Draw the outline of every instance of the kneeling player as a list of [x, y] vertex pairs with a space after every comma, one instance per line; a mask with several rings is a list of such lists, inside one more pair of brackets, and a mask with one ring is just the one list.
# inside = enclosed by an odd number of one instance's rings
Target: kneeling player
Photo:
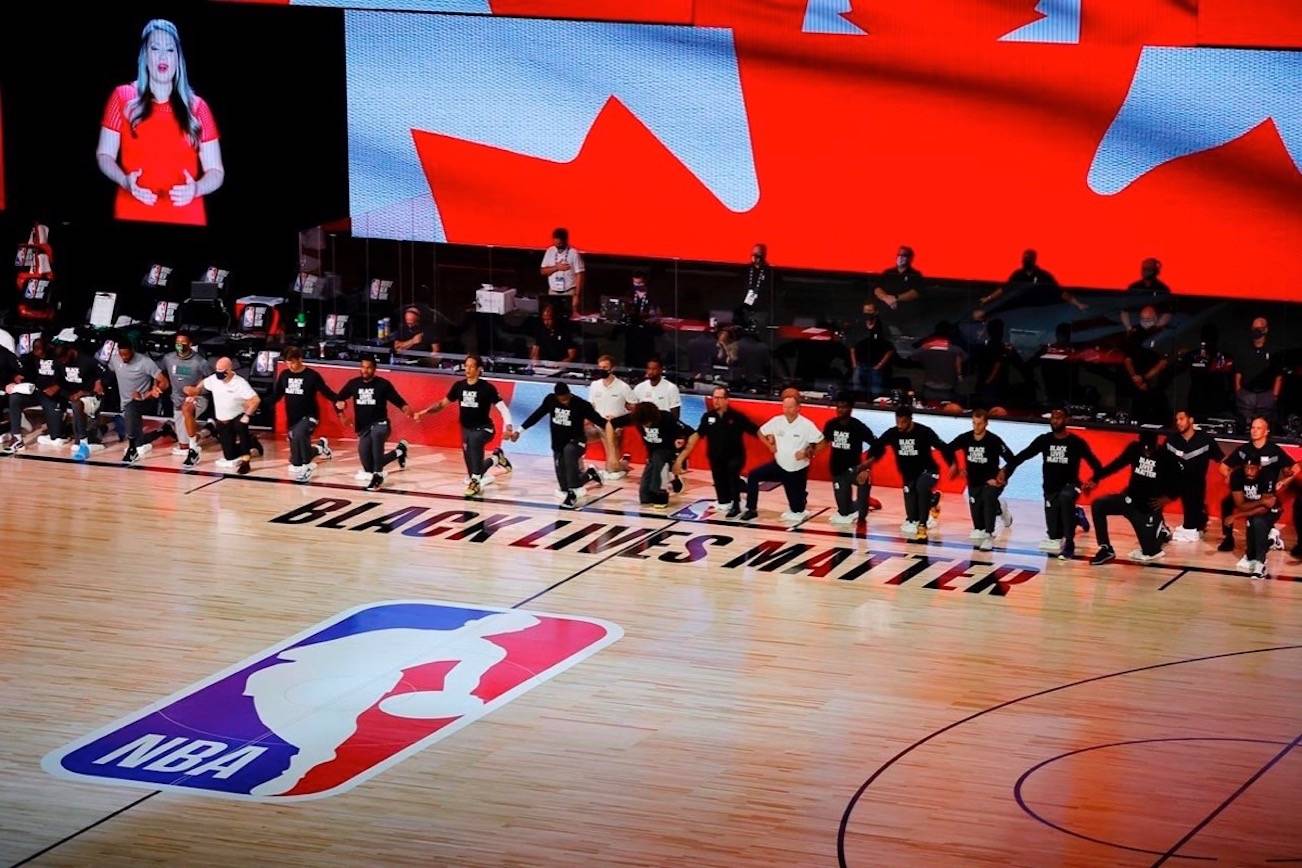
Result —
[[1008, 526], [1006, 503], [1002, 499], [1004, 488], [998, 481], [1001, 461], [1005, 464], [1013, 458], [1011, 450], [999, 436], [988, 430], [989, 412], [978, 407], [972, 414], [973, 429], [958, 436], [948, 445], [955, 455], [962, 453], [966, 461], [963, 469], [954, 464], [953, 475], [965, 475], [973, 527], [970, 537], [981, 551], [992, 551], [996, 519], [1003, 515]]
[[1142, 563], [1154, 561], [1164, 556], [1162, 547], [1171, 534], [1163, 519], [1162, 511], [1165, 504], [1173, 499], [1179, 488], [1181, 476], [1179, 465], [1172, 454], [1159, 446], [1156, 431], [1145, 431], [1111, 462], [1104, 466], [1093, 478], [1096, 483], [1125, 467], [1130, 467], [1130, 478], [1123, 493], [1100, 497], [1093, 502], [1091, 509], [1099, 549], [1090, 561], [1092, 565], [1100, 565], [1115, 559], [1115, 553], [1109, 537], [1108, 516], [1124, 515], [1133, 527], [1140, 543], [1140, 549], [1130, 552], [1129, 558]]
[[853, 415], [853, 400], [848, 397], [840, 397], [835, 403], [835, 416], [824, 425], [822, 442], [818, 444], [817, 449], [831, 448], [829, 467], [832, 477], [833, 492], [837, 507], [836, 513], [829, 518], [829, 523], [839, 525], [867, 522], [871, 489], [871, 477], [864, 454], [877, 440], [867, 425]]
[[316, 458], [328, 460], [334, 456], [325, 437], [312, 441], [318, 422], [318, 394], [333, 403], [340, 398], [324, 381], [320, 374], [304, 364], [302, 350], [290, 345], [282, 355], [287, 367], [277, 378], [271, 397], [271, 403], [284, 399], [290, 451], [290, 477], [300, 483], [308, 483], [314, 471]]
[[[666, 478], [670, 476], [678, 451], [683, 448], [692, 432], [687, 426], [669, 412], [660, 409], [653, 403], [648, 401], [637, 404], [633, 412], [625, 417], [606, 421], [608, 436], [613, 437], [616, 429], [635, 425], [642, 437], [647, 456], [639, 487], [639, 503], [656, 509], [666, 509], [669, 502], [669, 492], [666, 488]], [[670, 485], [675, 493], [682, 490], [682, 484], [676, 475], [671, 477]]]
[[1228, 523], [1241, 519], [1245, 522], [1246, 553], [1237, 565], [1240, 570], [1251, 574], [1252, 578], [1268, 578], [1265, 560], [1271, 545], [1271, 533], [1279, 516], [1278, 489], [1284, 483], [1278, 483], [1275, 476], [1265, 471], [1258, 456], [1253, 455], [1231, 472], [1230, 485], [1233, 508], [1228, 518]]
[[[570, 509], [575, 507], [587, 481], [602, 485], [602, 478], [595, 469], [581, 467], [587, 440], [585, 422], [604, 429], [606, 422], [585, 399], [572, 395], [567, 384], [557, 383], [554, 390], [522, 424], [522, 429], [529, 429], [546, 415], [549, 419], [551, 443], [559, 495], [563, 498], [563, 507]], [[513, 431], [509, 436], [512, 441], [519, 440], [519, 431]]]

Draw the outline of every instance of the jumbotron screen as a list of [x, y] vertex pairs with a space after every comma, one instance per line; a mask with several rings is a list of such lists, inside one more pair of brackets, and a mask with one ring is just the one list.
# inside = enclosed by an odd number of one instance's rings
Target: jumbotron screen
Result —
[[985, 0], [962, 3], [934, 0], [696, 0], [689, 25], [349, 10], [345, 12], [350, 199], [354, 233], [371, 237], [544, 247], [553, 226], [566, 225], [576, 246], [589, 251], [721, 261], [741, 261], [753, 242], [765, 241], [776, 265], [870, 271], [888, 266], [899, 244], [915, 247], [918, 267], [929, 275], [997, 279], [1007, 275], [1026, 246], [1066, 285], [1104, 287], [1127, 285], [1144, 257], [1157, 256], [1176, 292], [1274, 298], [1302, 296], [1302, 38], [1292, 0]]

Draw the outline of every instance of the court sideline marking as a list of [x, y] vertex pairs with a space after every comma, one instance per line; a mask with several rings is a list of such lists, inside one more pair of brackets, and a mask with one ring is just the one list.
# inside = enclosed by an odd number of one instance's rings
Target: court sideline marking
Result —
[[[130, 803], [114, 811], [13, 864], [12, 868], [19, 868], [48, 853], [84, 833], [93, 829], [162, 792], [157, 790], [150, 792]], [[645, 544], [647, 536], [612, 551], [598, 560], [568, 575], [545, 588], [508, 607], [510, 609], [518, 609], [546, 594], [579, 577], [634, 547]], [[669, 529], [681, 520], [661, 515], [660, 520], [667, 522], [664, 527], [659, 528], [652, 532], [651, 536]], [[222, 481], [223, 475], [202, 487]]]

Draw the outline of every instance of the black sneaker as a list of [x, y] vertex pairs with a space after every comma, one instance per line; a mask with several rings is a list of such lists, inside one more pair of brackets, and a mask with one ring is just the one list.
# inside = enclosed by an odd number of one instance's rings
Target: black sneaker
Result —
[[384, 479], [383, 473], [374, 473], [365, 488], [366, 491], [375, 491], [381, 489]]
[[1173, 534], [1169, 526], [1163, 521], [1160, 525], [1157, 531], [1157, 540], [1160, 545], [1164, 544], [1172, 538]]
[[587, 481], [593, 482], [599, 487], [603, 486], [603, 481], [599, 472], [595, 468], [589, 467], [584, 471], [584, 479]]
[[129, 465], [137, 463], [139, 460], [139, 454], [136, 447], [129, 446], [125, 451], [122, 458], [122, 463]]
[[260, 458], [264, 456], [264, 450], [259, 440], [255, 437], [251, 437], [250, 454], [255, 454]]
[[1057, 556], [1059, 560], [1069, 560], [1075, 557], [1075, 546], [1073, 542], [1065, 542]]
[[746, 509], [739, 517], [739, 521], [752, 521], [758, 517], [757, 511], [750, 509]]
[[683, 489], [683, 484], [680, 478], [674, 476], [671, 480], [671, 488], [674, 493], [680, 493]]
[[1115, 559], [1115, 552], [1111, 545], [1103, 545], [1099, 549], [1089, 562], [1093, 566], [1102, 565]]
[[1077, 506], [1074, 512], [1074, 517], [1076, 524], [1083, 532], [1088, 533], [1090, 529], [1090, 523], [1088, 519], [1086, 511], [1083, 507]]
[[238, 475], [248, 475], [251, 470], [251, 463], [249, 459], [245, 458], [238, 463], [236, 471]]
[[404, 439], [399, 441], [395, 449], [396, 455], [396, 459], [400, 469], [405, 469], [407, 463], [409, 448], [409, 442]]
[[192, 447], [188, 451], [185, 459], [183, 462], [183, 467], [191, 469], [196, 468], [200, 461], [200, 452], [196, 449]]
[[741, 515], [742, 509], [739, 503], [734, 502], [724, 516], [729, 519], [734, 519]]
[[1226, 534], [1217, 548], [1217, 551], [1222, 552], [1232, 552], [1235, 548], [1235, 543], [1232, 534]]
[[494, 459], [498, 465], [506, 471], [512, 470], [513, 466], [511, 462], [507, 457], [501, 447], [497, 447], [492, 454]]
[[569, 509], [574, 509], [577, 505], [577, 497], [574, 490], [568, 491], [562, 504], [562, 508]]
[[333, 453], [329, 446], [327, 438], [322, 437], [317, 440], [316, 445], [320, 457], [324, 460], [331, 460], [333, 456]]

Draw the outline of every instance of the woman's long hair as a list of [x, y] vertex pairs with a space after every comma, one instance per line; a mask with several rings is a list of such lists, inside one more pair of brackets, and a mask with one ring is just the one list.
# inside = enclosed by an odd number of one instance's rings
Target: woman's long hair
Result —
[[165, 33], [171, 37], [176, 48], [175, 72], [169, 102], [178, 124], [186, 134], [192, 147], [198, 148], [201, 126], [192, 109], [196, 98], [189, 84], [187, 70], [178, 30], [172, 22], [164, 19], [153, 19], [146, 24], [142, 32], [138, 60], [137, 78], [135, 82], [137, 97], [127, 108], [126, 114], [134, 135], [139, 124], [149, 117], [153, 104], [149, 86], [148, 54], [150, 37], [157, 32]]

